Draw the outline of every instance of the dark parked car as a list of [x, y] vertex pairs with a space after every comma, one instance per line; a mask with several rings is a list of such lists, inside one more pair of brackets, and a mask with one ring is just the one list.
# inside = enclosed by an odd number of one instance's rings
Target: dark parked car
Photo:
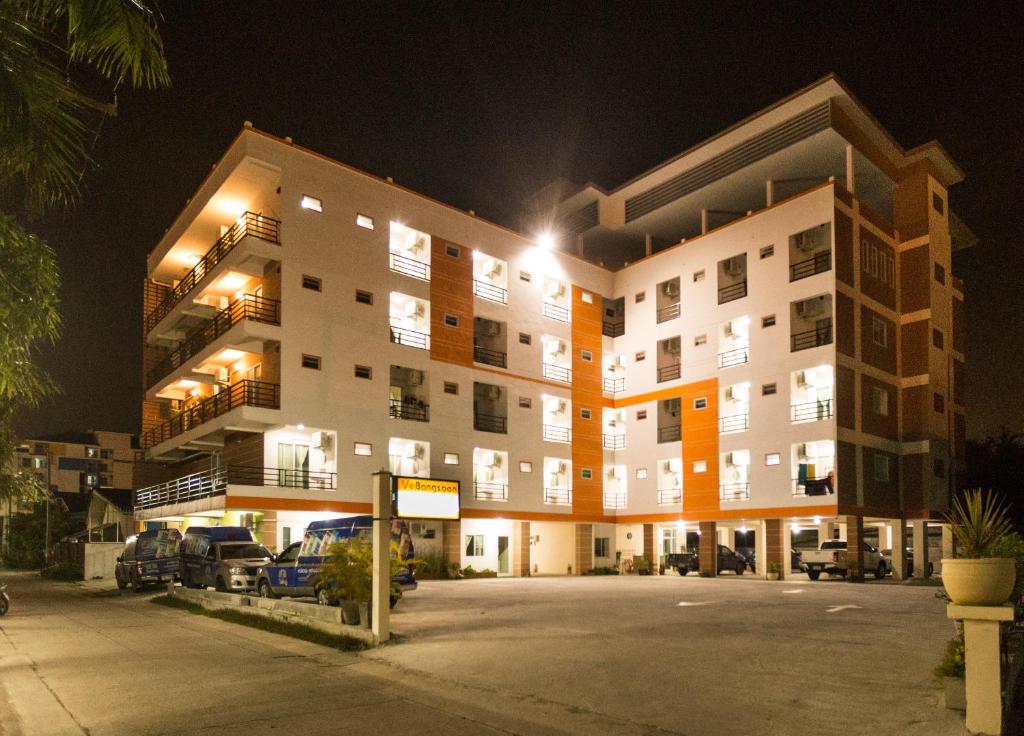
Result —
[[[914, 567], [913, 563], [914, 557], [912, 547], [907, 547], [905, 553], [905, 568], [906, 566], [905, 578], [909, 578], [913, 577]], [[881, 551], [882, 555], [886, 559], [890, 573], [893, 571], [892, 556], [892, 549], [886, 549]], [[934, 563], [929, 559], [927, 566], [927, 577], [932, 577], [934, 574]]]
[[[737, 550], [748, 562], [751, 572], [756, 572], [756, 554], [754, 549], [749, 547], [737, 548]], [[797, 572], [801, 572], [801, 563], [800, 550], [795, 549], [791, 549], [791, 571]]]
[[[732, 571], [741, 576], [748, 567], [747, 559], [726, 546], [719, 544], [717, 548], [717, 571], [720, 573], [724, 571]], [[676, 569], [679, 574], [684, 576], [689, 572], [697, 572], [699, 568], [699, 556], [697, 552], [684, 552], [680, 553], [671, 553], [666, 556], [666, 567]]]

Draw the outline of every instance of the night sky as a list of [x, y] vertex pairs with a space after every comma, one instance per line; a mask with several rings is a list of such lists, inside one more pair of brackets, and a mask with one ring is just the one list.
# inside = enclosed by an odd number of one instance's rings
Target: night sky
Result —
[[859, 5], [855, 11], [832, 3], [732, 5], [726, 3], [566, 4], [550, 8], [534, 3], [206, 3], [166, 3], [162, 27], [173, 87], [157, 92], [121, 93], [118, 118], [106, 120], [76, 210], [33, 225], [60, 254], [65, 338], [42, 359], [64, 388], [64, 396], [23, 417], [18, 428], [26, 436], [70, 429], [138, 430], [140, 397], [141, 289], [147, 255], [246, 120], [304, 146], [514, 228], [523, 198], [558, 176], [613, 187], [833, 71], [906, 148], [937, 138], [966, 172], [967, 180], [951, 191], [951, 205], [981, 239], [980, 245], [956, 257], [955, 272], [965, 279], [968, 326], [968, 434], [978, 438], [1004, 425], [1024, 431], [1024, 392], [1020, 391], [1024, 345], [1024, 291], [1017, 285], [1024, 246], [1021, 196], [1011, 174], [1024, 172], [1024, 88], [1014, 19], [989, 16], [972, 4]]

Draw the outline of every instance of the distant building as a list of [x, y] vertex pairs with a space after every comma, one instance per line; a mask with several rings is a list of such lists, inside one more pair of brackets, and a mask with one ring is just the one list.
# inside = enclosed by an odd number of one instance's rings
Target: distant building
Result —
[[102, 431], [67, 432], [25, 440], [16, 450], [15, 462], [17, 471], [34, 473], [54, 493], [82, 493], [101, 488], [129, 489], [133, 487], [133, 467], [136, 455], [135, 438], [129, 433]]

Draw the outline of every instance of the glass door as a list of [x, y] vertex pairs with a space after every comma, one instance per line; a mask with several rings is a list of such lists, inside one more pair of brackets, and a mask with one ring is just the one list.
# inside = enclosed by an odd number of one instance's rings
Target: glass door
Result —
[[278, 485], [284, 487], [309, 488], [309, 446], [294, 444], [278, 443]]

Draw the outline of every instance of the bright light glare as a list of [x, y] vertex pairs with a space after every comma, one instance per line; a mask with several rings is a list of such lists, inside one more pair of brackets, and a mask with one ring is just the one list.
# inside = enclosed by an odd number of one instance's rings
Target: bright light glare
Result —
[[555, 246], [555, 239], [553, 234], [549, 232], [545, 232], [538, 236], [537, 244], [543, 248], [549, 250], [553, 249]]

